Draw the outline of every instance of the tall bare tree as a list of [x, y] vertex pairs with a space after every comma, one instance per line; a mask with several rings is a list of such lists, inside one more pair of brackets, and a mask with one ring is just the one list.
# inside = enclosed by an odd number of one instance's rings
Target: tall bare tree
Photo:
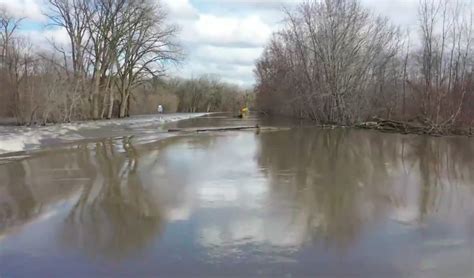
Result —
[[[399, 38], [398, 29], [389, 24], [387, 19], [380, 17], [375, 17], [356, 0], [340, 0], [334, 1], [327, 0], [323, 1], [309, 1], [302, 4], [294, 11], [286, 11], [287, 26], [275, 36], [274, 41], [270, 43], [264, 57], [257, 66], [257, 75], [264, 75], [263, 70], [273, 63], [282, 70], [286, 72], [284, 82], [289, 82], [297, 87], [289, 88], [292, 92], [288, 98], [291, 102], [302, 106], [299, 112], [308, 116], [313, 119], [325, 122], [352, 123], [364, 116], [363, 109], [367, 106], [370, 96], [368, 92], [377, 72], [383, 73], [385, 68], [397, 53]], [[264, 81], [265, 76], [258, 76], [259, 80]]]
[[49, 0], [51, 5], [50, 17], [56, 25], [66, 29], [70, 40], [70, 52], [74, 76], [89, 85], [80, 87], [88, 92], [90, 103], [90, 114], [93, 119], [106, 117], [110, 119], [113, 115], [116, 93], [120, 96], [120, 108], [119, 117], [128, 116], [129, 99], [133, 88], [145, 80], [164, 72], [165, 64], [179, 59], [179, 45], [173, 40], [179, 29], [167, 23], [167, 15], [162, 7], [157, 2], [149, 0], [56, 0]]
[[[168, 16], [164, 9], [157, 3], [142, 0], [128, 3], [127, 7], [124, 11], [123, 16], [124, 20], [122, 26], [116, 26], [118, 30], [114, 30], [123, 34], [123, 39], [120, 40], [114, 56], [116, 65], [117, 75], [115, 82], [117, 88], [120, 96], [120, 117], [125, 117], [128, 113], [129, 102], [132, 89], [145, 81], [151, 78], [160, 76], [164, 73], [165, 65], [171, 62], [177, 62], [181, 55], [179, 47], [175, 40], [175, 36], [178, 30], [176, 26], [166, 24], [166, 21]], [[112, 109], [109, 109], [109, 117], [110, 117]], [[110, 102], [112, 108], [113, 97]]]

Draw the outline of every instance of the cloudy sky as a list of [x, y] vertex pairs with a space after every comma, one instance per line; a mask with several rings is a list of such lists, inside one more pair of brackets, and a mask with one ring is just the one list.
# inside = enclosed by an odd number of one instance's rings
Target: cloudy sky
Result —
[[[253, 72], [254, 62], [261, 54], [264, 46], [271, 36], [272, 32], [278, 29], [282, 21], [282, 8], [294, 6], [301, 2], [297, 0], [166, 0], [173, 18], [182, 26], [182, 37], [188, 56], [186, 63], [180, 68], [180, 74], [187, 76], [194, 76], [203, 73], [219, 74], [224, 80], [246, 86], [253, 84], [254, 80]], [[416, 22], [416, 13], [418, 0], [361, 0], [365, 5], [371, 7], [379, 13], [386, 15], [394, 19], [398, 24], [411, 25]]]
[[[168, 8], [171, 22], [181, 26], [180, 39], [187, 55], [186, 59], [179, 67], [171, 69], [170, 74], [185, 77], [194, 77], [204, 74], [218, 75], [222, 80], [245, 86], [250, 86], [254, 83], [253, 68], [254, 62], [261, 54], [264, 44], [270, 37], [273, 31], [277, 30], [282, 19], [281, 14], [282, 7], [286, 6], [290, 7], [296, 5], [301, 0], [161, 0]], [[19, 16], [23, 16], [27, 18], [22, 27], [22, 31], [38, 44], [47, 45], [45, 38], [53, 38], [59, 41], [67, 41], [66, 35], [62, 30], [46, 29], [40, 26], [45, 24], [46, 20], [42, 13], [46, 8], [43, 0], [0, 0], [0, 5], [4, 5], [10, 11]], [[396, 23], [405, 26], [413, 25], [416, 21], [416, 13], [418, 0], [361, 0], [366, 7], [371, 7], [375, 12], [388, 16]]]

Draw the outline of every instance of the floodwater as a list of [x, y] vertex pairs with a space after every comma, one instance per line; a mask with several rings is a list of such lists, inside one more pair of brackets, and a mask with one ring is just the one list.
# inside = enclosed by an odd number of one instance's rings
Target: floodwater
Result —
[[[442, 138], [388, 134], [362, 130], [342, 129], [327, 130], [281, 121], [272, 122], [260, 121], [262, 125], [292, 126], [291, 128], [274, 131], [235, 131], [177, 135], [156, 141], [130, 137], [96, 140], [71, 144], [0, 159], [0, 277], [44, 276], [49, 277], [247, 277], [474, 277], [474, 139], [458, 137]], [[211, 116], [171, 124], [175, 127], [246, 125], [256, 123], [256, 118], [245, 121]]]

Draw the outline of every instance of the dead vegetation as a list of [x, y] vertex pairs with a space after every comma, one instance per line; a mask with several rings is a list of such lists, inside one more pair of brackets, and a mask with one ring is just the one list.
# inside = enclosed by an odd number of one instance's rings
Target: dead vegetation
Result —
[[446, 129], [436, 129], [433, 125], [420, 123], [416, 121], [412, 121], [408, 122], [406, 121], [386, 120], [375, 117], [370, 121], [363, 122], [361, 123], [355, 124], [355, 127], [365, 129], [372, 129], [384, 132], [399, 133], [407, 134], [430, 135], [434, 136], [457, 135], [470, 136], [474, 135], [472, 128]]
[[[357, 0], [317, 1], [305, 1], [294, 10], [286, 10], [286, 26], [273, 35], [255, 69], [257, 80], [257, 107], [268, 114], [284, 114], [299, 118], [309, 118], [323, 125], [346, 125], [410, 133], [439, 135], [448, 134], [466, 134], [474, 122], [474, 61], [472, 57], [474, 37], [472, 4], [456, 0], [423, 0], [419, 2], [418, 27], [413, 30], [402, 30], [383, 17], [376, 15]], [[417, 119], [416, 123], [409, 119]]]

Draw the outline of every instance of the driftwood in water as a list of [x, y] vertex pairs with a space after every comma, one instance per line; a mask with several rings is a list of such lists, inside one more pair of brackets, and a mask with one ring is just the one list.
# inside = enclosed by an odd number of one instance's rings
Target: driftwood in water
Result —
[[258, 125], [254, 126], [240, 126], [220, 127], [200, 128], [176, 128], [168, 129], [168, 132], [203, 132], [228, 131], [249, 130], [258, 130], [256, 131], [265, 130], [281, 130], [284, 128], [270, 127], [261, 127]]
[[226, 127], [218, 127], [212, 128], [214, 127], [206, 128], [176, 128], [168, 129], [168, 132], [202, 132], [219, 131], [223, 131], [242, 130], [254, 129], [258, 129], [261, 128], [257, 125], [258, 126], [246, 126]]
[[433, 135], [433, 136], [452, 135], [472, 135], [472, 131], [469, 129], [453, 129], [455, 128], [448, 129], [434, 126], [430, 125], [425, 125], [417, 123], [406, 122], [374, 118], [370, 121], [357, 124], [356, 123], [356, 127], [360, 128], [369, 129], [373, 129], [385, 132], [401, 133], [408, 134]]

